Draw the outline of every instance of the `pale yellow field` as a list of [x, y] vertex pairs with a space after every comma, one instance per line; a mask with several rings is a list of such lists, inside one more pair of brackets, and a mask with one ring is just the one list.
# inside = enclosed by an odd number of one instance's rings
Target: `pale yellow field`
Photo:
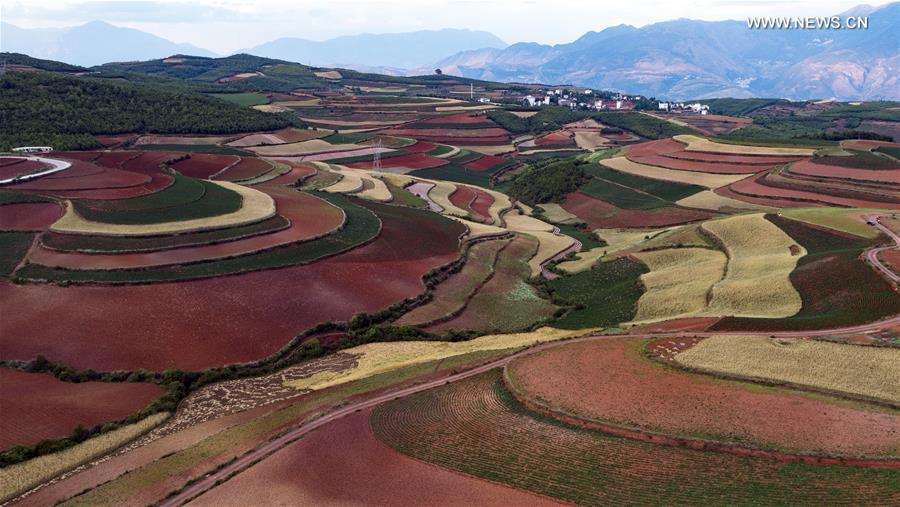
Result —
[[200, 136], [198, 137], [184, 136], [143, 135], [133, 142], [135, 145], [158, 144], [193, 145], [215, 145], [224, 143], [235, 136]]
[[789, 208], [781, 210], [780, 214], [784, 217], [845, 232], [867, 238], [874, 238], [878, 236], [879, 232], [876, 228], [866, 224], [865, 217], [869, 214], [888, 211], [882, 210], [854, 208], [853, 209], [816, 207], [814, 208]]
[[335, 70], [329, 70], [325, 71], [320, 71], [314, 72], [314, 75], [321, 78], [338, 80], [343, 78], [342, 77], [341, 73]]
[[570, 123], [564, 125], [564, 127], [569, 128], [576, 129], [580, 128], [585, 129], [596, 129], [603, 128], [603, 125], [596, 120], [591, 118], [586, 119]]
[[576, 145], [580, 148], [592, 151], [596, 150], [598, 148], [602, 147], [608, 143], [608, 139], [602, 136], [600, 132], [590, 131], [576, 131], [574, 134], [574, 138]]
[[339, 372], [323, 371], [304, 379], [287, 382], [286, 386], [302, 390], [318, 390], [394, 370], [411, 365], [479, 351], [498, 350], [529, 346], [544, 342], [557, 340], [587, 334], [590, 330], [559, 330], [545, 327], [532, 332], [523, 333], [482, 336], [473, 340], [460, 342], [441, 342], [431, 341], [372, 343], [351, 348], [342, 352], [350, 354], [361, 354], [355, 367]]
[[504, 215], [505, 222], [508, 229], [519, 232], [550, 232], [554, 229], [552, 225], [532, 217], [528, 216], [517, 210], [514, 210]]
[[716, 211], [725, 210], [769, 211], [768, 212], [777, 210], [775, 208], [749, 203], [717, 194], [711, 190], [707, 190], [692, 195], [676, 202], [680, 206], [710, 210]]
[[571, 247], [576, 242], [573, 238], [562, 234], [558, 235], [548, 232], [533, 231], [527, 233], [537, 238], [539, 242], [539, 246], [537, 251], [533, 257], [529, 260], [528, 264], [531, 269], [531, 277], [538, 276], [542, 273], [541, 265]]
[[661, 120], [667, 121], [671, 123], [679, 126], [686, 127], [690, 128], [690, 125], [684, 122], [674, 118], [667, 115], [658, 115], [642, 111], [641, 113]]
[[319, 139], [312, 139], [310, 140], [287, 144], [251, 147], [249, 149], [262, 156], [278, 156], [301, 155], [316, 153], [357, 150], [367, 148], [362, 146], [353, 144], [332, 144], [326, 141]]
[[321, 103], [321, 99], [317, 98], [312, 98], [310, 99], [299, 100], [281, 101], [276, 102], [273, 104], [280, 106], [288, 108], [296, 108], [313, 107], [318, 105]]
[[723, 277], [727, 262], [727, 256], [720, 251], [703, 248], [677, 248], [638, 253], [633, 255], [649, 267], [650, 272], [643, 274], [640, 278], [646, 289], [637, 302], [637, 310], [634, 322], [650, 322], [690, 316], [704, 310], [707, 305], [707, 295], [710, 289]]
[[815, 149], [805, 148], [792, 148], [736, 145], [717, 143], [702, 137], [691, 135], [675, 135], [673, 139], [687, 145], [686, 151], [698, 151], [715, 153], [755, 155], [770, 155], [777, 156], [781, 155], [794, 156], [810, 156], [814, 153]]
[[698, 185], [712, 189], [718, 188], [746, 178], [747, 175], [739, 174], [735, 175], [729, 174], [716, 174], [691, 171], [683, 171], [664, 168], [632, 162], [625, 157], [617, 157], [599, 161], [599, 163], [610, 168], [629, 174], [660, 180]]
[[468, 230], [468, 238], [475, 238], [498, 235], [506, 233], [506, 229], [492, 225], [475, 222], [454, 216], [450, 216], [448, 217], [459, 222], [466, 226]]
[[242, 199], [241, 208], [232, 213], [212, 217], [171, 222], [135, 225], [102, 223], [88, 220], [77, 214], [71, 201], [67, 201], [65, 214], [50, 227], [51, 231], [75, 234], [88, 234], [122, 236], [142, 236], [188, 232], [236, 226], [257, 222], [274, 216], [276, 212], [275, 202], [269, 195], [249, 187], [225, 181], [212, 181], [212, 182], [240, 194]]
[[[353, 194], [361, 198], [381, 202], [387, 202], [391, 201], [393, 197], [383, 180], [374, 176], [370, 171], [351, 169], [335, 164], [329, 164], [317, 161], [316, 166], [322, 169], [326, 168], [332, 172], [339, 173], [342, 177], [336, 184], [321, 189], [330, 193], [338, 193]], [[370, 188], [365, 188], [365, 182], [370, 183]]]
[[559, 205], [555, 203], [545, 203], [538, 206], [543, 210], [543, 214], [550, 222], [560, 224], [574, 224], [583, 222], [577, 216], [567, 211]]
[[643, 230], [613, 229], [597, 229], [592, 232], [605, 241], [607, 245], [577, 253], [576, 260], [568, 261], [557, 264], [557, 268], [568, 273], [576, 273], [588, 270], [600, 259], [605, 255], [611, 255], [619, 251], [636, 246], [677, 229], [677, 227], [647, 231]]
[[511, 114], [520, 118], [528, 118], [533, 116], [537, 114], [539, 112], [535, 111], [510, 111]]
[[677, 362], [689, 367], [711, 372], [791, 383], [870, 397], [900, 404], [900, 349], [884, 347], [870, 347], [811, 340], [779, 339], [757, 336], [717, 336], [703, 340], [691, 348], [674, 357]]
[[467, 211], [456, 206], [450, 201], [449, 197], [457, 188], [455, 184], [446, 181], [428, 180], [422, 180], [436, 184], [428, 193], [429, 198], [443, 209], [443, 214], [458, 216], [466, 218], [470, 215]]
[[341, 120], [326, 118], [309, 118], [301, 117], [301, 119], [307, 122], [341, 126], [356, 127], [370, 127], [391, 126], [403, 123], [403, 121], [387, 120], [358, 120], [354, 121], [348, 120]]
[[508, 153], [514, 151], [515, 148], [510, 144], [505, 145], [483, 146], [468, 146], [460, 145], [459, 148], [488, 155], [498, 155]]
[[265, 104], [255, 105], [251, 107], [254, 109], [262, 112], [269, 113], [277, 113], [290, 111], [290, 108], [284, 106], [276, 104]]
[[0, 469], [0, 501], [6, 501], [19, 495], [40, 484], [93, 459], [102, 456], [131, 441], [159, 424], [168, 417], [169, 413], [159, 413], [145, 418], [138, 422], [89, 439], [63, 451], [34, 458], [25, 462]]
[[[703, 223], [701, 227], [707, 232], [715, 236], [725, 247], [728, 258], [726, 277], [712, 288], [710, 304], [705, 312], [709, 315], [773, 318], [786, 317], [796, 314], [800, 310], [802, 302], [799, 294], [790, 282], [789, 275], [806, 251], [784, 232], [769, 221], [761, 214], [741, 215]], [[798, 254], [792, 256], [792, 245]]]
[[501, 106], [490, 104], [483, 105], [463, 106], [440, 106], [435, 108], [435, 111], [444, 112], [452, 112], [475, 111], [481, 111], [499, 108]]
[[473, 186], [473, 188], [477, 188], [491, 195], [494, 199], [494, 200], [488, 210], [488, 213], [494, 224], [499, 225], [504, 223], [503, 212], [509, 209], [513, 206], [508, 196], [507, 195], [497, 191], [480, 187]]
[[392, 86], [385, 87], [381, 87], [361, 86], [360, 89], [361, 91], [373, 93], [401, 93], [405, 92], [409, 89], [405, 87], [390, 87]]

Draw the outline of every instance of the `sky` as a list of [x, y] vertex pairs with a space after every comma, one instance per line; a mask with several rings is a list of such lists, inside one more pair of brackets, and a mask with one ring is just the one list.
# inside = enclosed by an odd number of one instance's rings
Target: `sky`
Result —
[[573, 0], [563, 1], [529, 0], [230, 0], [110, 0], [88, 1], [66, 0], [0, 0], [0, 19], [23, 28], [62, 27], [98, 20], [142, 30], [179, 43], [187, 42], [220, 54], [227, 54], [281, 37], [297, 37], [314, 40], [364, 33], [387, 33], [446, 28], [462, 28], [490, 31], [508, 43], [533, 42], [552, 44], [571, 42], [587, 32], [621, 24], [638, 26], [680, 18], [700, 19], [710, 21], [731, 19], [744, 20], [750, 16], [817, 16], [838, 14], [863, 2], [859, 0], [695, 0], [688, 1], [632, 0], [617, 2], [606, 0]]

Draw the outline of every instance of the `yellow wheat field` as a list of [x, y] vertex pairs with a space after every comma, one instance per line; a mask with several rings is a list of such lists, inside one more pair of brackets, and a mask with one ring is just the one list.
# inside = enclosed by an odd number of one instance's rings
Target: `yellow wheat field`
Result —
[[805, 148], [794, 148], [774, 147], [756, 146], [734, 145], [714, 142], [698, 136], [690, 135], [675, 135], [673, 139], [687, 145], [686, 151], [698, 151], [716, 153], [746, 155], [770, 155], [777, 156], [781, 155], [794, 156], [810, 156], [814, 153], [815, 149]]
[[306, 122], [330, 125], [352, 127], [376, 127], [397, 125], [405, 121], [391, 120], [340, 120], [328, 118], [300, 117]]
[[274, 200], [267, 194], [249, 187], [225, 181], [210, 181], [242, 196], [241, 206], [237, 211], [217, 216], [198, 219], [135, 225], [102, 223], [88, 220], [77, 214], [71, 201], [67, 201], [65, 214], [49, 228], [53, 231], [65, 233], [123, 236], [141, 236], [190, 232], [243, 225], [267, 219], [275, 215], [276, 209]]
[[319, 139], [313, 139], [305, 141], [276, 145], [269, 145], [248, 148], [261, 156], [278, 156], [301, 155], [316, 153], [359, 150], [368, 148], [363, 146], [352, 144], [332, 144], [326, 141]]
[[40, 484], [84, 463], [108, 453], [136, 438], [159, 424], [168, 417], [169, 413], [158, 413], [145, 418], [140, 421], [89, 439], [72, 447], [59, 452], [31, 459], [25, 462], [0, 469], [0, 501], [6, 501], [19, 495]]
[[867, 224], [865, 216], [872, 214], [888, 212], [884, 210], [853, 208], [838, 208], [817, 207], [813, 208], [790, 208], [781, 210], [780, 215], [791, 219], [822, 226], [867, 238], [876, 238], [879, 234], [879, 230]]
[[532, 332], [483, 336], [470, 341], [456, 342], [431, 342], [425, 341], [372, 343], [351, 348], [342, 352], [350, 354], [359, 354], [358, 363], [355, 367], [338, 372], [330, 371], [321, 371], [307, 378], [284, 383], [287, 386], [302, 390], [310, 389], [318, 390], [412, 365], [469, 353], [490, 350], [499, 350], [530, 346], [535, 344], [582, 335], [597, 330], [561, 330], [545, 327]]
[[341, 73], [335, 70], [328, 70], [326, 71], [318, 71], [314, 72], [314, 75], [321, 78], [337, 80], [342, 79]]
[[747, 174], [720, 174], [675, 170], [637, 163], [622, 157], [600, 160], [600, 164], [625, 173], [653, 179], [698, 185], [712, 189], [718, 188], [746, 178]]
[[598, 247], [582, 252], [576, 253], [576, 260], [566, 261], [558, 264], [557, 268], [567, 273], [576, 273], [588, 270], [600, 259], [605, 255], [611, 255], [619, 251], [636, 246], [662, 236], [667, 235], [679, 227], [674, 227], [648, 231], [644, 230], [614, 229], [597, 229], [593, 231], [598, 237], [605, 241], [607, 245]]
[[511, 152], [515, 150], [514, 146], [510, 144], [506, 144], [504, 145], [494, 145], [472, 146], [459, 145], [460, 148], [465, 150], [472, 151], [487, 155], [499, 155]]
[[339, 173], [342, 177], [337, 183], [323, 189], [324, 191], [332, 193], [351, 193], [359, 197], [370, 200], [381, 202], [388, 202], [392, 200], [393, 196], [382, 179], [374, 176], [370, 171], [364, 170], [351, 169], [338, 165], [319, 162], [315, 164], [320, 168], [325, 167], [332, 172]]
[[574, 134], [574, 138], [576, 145], [580, 148], [592, 151], [604, 146], [610, 141], [599, 133], [601, 132], [591, 131], [576, 131]]
[[761, 214], [742, 215], [703, 223], [701, 229], [716, 237], [724, 246], [729, 259], [725, 278], [713, 287], [707, 313], [713, 315], [770, 318], [788, 317], [795, 314], [801, 309], [802, 301], [799, 294], [790, 282], [789, 275], [806, 251], [784, 232], [769, 221]]
[[724, 275], [728, 257], [720, 251], [704, 248], [677, 248], [638, 253], [633, 255], [647, 265], [650, 271], [639, 277], [646, 289], [638, 301], [634, 322], [647, 322], [686, 317], [702, 311], [706, 308], [708, 292]]
[[679, 206], [717, 211], [728, 210], [767, 211], [775, 211], [775, 208], [749, 203], [717, 194], [711, 190], [706, 190], [692, 195], [676, 202]]
[[675, 357], [676, 362], [689, 367], [711, 372], [791, 383], [870, 397], [900, 404], [900, 348], [870, 347], [810, 340], [790, 340], [756, 336], [717, 336], [703, 340], [693, 347]]
[[452, 219], [461, 223], [467, 227], [468, 231], [467, 238], [475, 238], [500, 235], [504, 234], [508, 231], [501, 227], [475, 222], [454, 216], [448, 216]]
[[555, 203], [545, 203], [538, 206], [543, 210], [543, 215], [551, 222], [561, 224], [573, 224], [580, 223], [583, 221], [575, 215], [567, 211], [561, 206]]

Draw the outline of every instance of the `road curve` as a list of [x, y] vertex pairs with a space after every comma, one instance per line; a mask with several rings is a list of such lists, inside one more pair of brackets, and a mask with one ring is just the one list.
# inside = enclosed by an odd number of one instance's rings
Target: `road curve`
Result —
[[900, 236], [879, 222], [881, 218], [890, 215], [870, 215], [865, 219], [894, 241], [894, 245], [890, 246], [875, 248], [868, 250], [865, 255], [867, 260], [887, 278], [896, 284], [900, 284], [900, 275], [894, 272], [890, 267], [883, 264], [878, 257], [881, 252], [892, 249], [900, 248]]
[[267, 442], [220, 469], [191, 484], [174, 496], [163, 501], [158, 505], [162, 507], [174, 507], [183, 505], [213, 488], [222, 482], [252, 466], [259, 461], [299, 439], [308, 433], [329, 423], [355, 412], [395, 399], [404, 397], [474, 376], [496, 368], [505, 366], [515, 359], [528, 355], [562, 344], [608, 339], [623, 336], [634, 338], [652, 338], [662, 335], [674, 337], [706, 337], [726, 335], [792, 337], [803, 337], [862, 333], [900, 325], [900, 314], [890, 319], [856, 326], [816, 331], [750, 332], [739, 331], [735, 332], [661, 332], [651, 333], [639, 332], [616, 335], [595, 335], [567, 340], [547, 342], [459, 373], [386, 393], [350, 404], [328, 413], [316, 419], [301, 423], [275, 439]]
[[[163, 507], [174, 507], [183, 505], [268, 456], [316, 429], [352, 413], [395, 399], [404, 397], [443, 385], [462, 380], [508, 364], [515, 359], [564, 343], [568, 343], [607, 339], [614, 336], [626, 336], [634, 338], [650, 338], [662, 335], [674, 337], [706, 337], [722, 335], [789, 337], [805, 337], [864, 333], [900, 325], [900, 314], [891, 318], [871, 323], [834, 329], [807, 331], [741, 332], [673, 332], [661, 331], [652, 333], [637, 331], [621, 335], [595, 335], [568, 340], [547, 342], [459, 373], [386, 393], [347, 405], [308, 422], [303, 422], [276, 438], [263, 444], [218, 470], [189, 485], [177, 494], [158, 504]], [[866, 218], [895, 242], [893, 246], [874, 248], [866, 252], [867, 259], [891, 280], [898, 282], [900, 277], [876, 259], [878, 253], [887, 249], [900, 247], [900, 236], [880, 223], [879, 219], [885, 215], [874, 215]]]
[[24, 157], [18, 156], [13, 157], [3, 157], [6, 158], [19, 158], [27, 160], [41, 162], [50, 165], [51, 168], [38, 172], [18, 176], [11, 178], [0, 180], [0, 185], [19, 183], [44, 176], [68, 169], [71, 165], [71, 163], [61, 160], [45, 158], [46, 157], [30, 156]]

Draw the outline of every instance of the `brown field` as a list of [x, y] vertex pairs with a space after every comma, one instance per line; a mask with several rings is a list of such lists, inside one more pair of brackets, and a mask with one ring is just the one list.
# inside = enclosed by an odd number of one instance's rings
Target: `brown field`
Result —
[[601, 160], [600, 164], [621, 172], [653, 179], [698, 185], [713, 189], [727, 185], [746, 178], [747, 174], [716, 174], [691, 171], [683, 171], [636, 163], [625, 157], [617, 157], [611, 159]]
[[638, 228], [645, 229], [654, 229], [705, 220], [716, 215], [710, 211], [673, 207], [669, 207], [650, 210], [628, 210], [620, 208], [606, 202], [576, 191], [567, 195], [565, 200], [561, 205], [565, 210], [577, 216], [587, 224], [592, 229]]
[[158, 385], [143, 383], [117, 383], [95, 382], [74, 383], [61, 381], [48, 374], [36, 373], [27, 373], [0, 367], [0, 407], [0, 450], [5, 450], [15, 445], [33, 445], [41, 440], [68, 437], [79, 424], [88, 429], [97, 425], [122, 419], [140, 410], [164, 393]]
[[687, 350], [676, 355], [675, 360], [682, 365], [708, 372], [778, 382], [786, 382], [825, 390], [852, 394], [900, 404], [900, 349], [885, 347], [869, 347], [811, 340], [779, 339], [757, 336], [729, 336], [708, 337]]
[[724, 382], [703, 376], [660, 367], [640, 354], [644, 341], [628, 338], [611, 339], [563, 345], [516, 360], [507, 367], [508, 377], [516, 390], [524, 396], [550, 406], [553, 410], [581, 417], [667, 434], [757, 445], [773, 449], [785, 449], [854, 455], [898, 454], [900, 445], [895, 433], [900, 421], [900, 414], [895, 411], [878, 412], [870, 405], [863, 406], [849, 405], [834, 399], [815, 397], [781, 389], [762, 389], [742, 382]]

